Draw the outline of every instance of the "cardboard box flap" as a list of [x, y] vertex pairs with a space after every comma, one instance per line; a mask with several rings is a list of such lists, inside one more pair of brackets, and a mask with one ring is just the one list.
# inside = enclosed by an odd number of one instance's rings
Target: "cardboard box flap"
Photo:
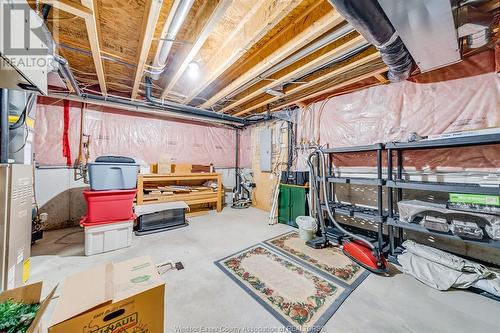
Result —
[[56, 325], [106, 303], [119, 301], [153, 288], [163, 284], [159, 277], [156, 267], [149, 256], [145, 256], [117, 263], [102, 265], [68, 277], [66, 278], [62, 287], [59, 299], [56, 305], [50, 326]]
[[40, 307], [37, 313], [30, 326], [27, 330], [26, 333], [31, 333], [35, 332], [38, 328], [39, 323], [55, 293], [55, 292], [57, 288], [57, 285], [41, 303], [40, 302]]
[[127, 298], [133, 295], [140, 293], [158, 286], [164, 284], [160, 279], [156, 266], [149, 256], [144, 256], [117, 263], [113, 264], [113, 283], [114, 287], [113, 296], [113, 301], [116, 302]]
[[21, 302], [27, 304], [39, 303], [40, 301], [42, 289], [42, 282], [38, 282], [33, 284], [28, 285], [14, 289], [5, 291], [0, 294], [0, 303], [10, 299], [16, 302]]
[[113, 297], [112, 276], [112, 264], [108, 264], [95, 267], [77, 274], [67, 277], [64, 282], [54, 312], [51, 322], [51, 326], [58, 324], [97, 306], [111, 301]]

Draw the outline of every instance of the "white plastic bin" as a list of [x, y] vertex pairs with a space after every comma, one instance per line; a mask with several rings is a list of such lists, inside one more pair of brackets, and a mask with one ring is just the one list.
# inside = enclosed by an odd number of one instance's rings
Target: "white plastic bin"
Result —
[[128, 247], [131, 245], [133, 226], [134, 220], [117, 222], [106, 224], [85, 227], [85, 255], [89, 256]]
[[96, 163], [88, 163], [90, 186], [91, 190], [97, 191], [106, 190], [123, 190], [136, 188], [137, 184], [137, 176], [140, 165], [128, 163], [106, 163], [98, 162]]
[[296, 218], [296, 222], [299, 227], [299, 237], [306, 242], [314, 238], [314, 236], [317, 231], [317, 225], [316, 221], [313, 217], [307, 216], [299, 216]]

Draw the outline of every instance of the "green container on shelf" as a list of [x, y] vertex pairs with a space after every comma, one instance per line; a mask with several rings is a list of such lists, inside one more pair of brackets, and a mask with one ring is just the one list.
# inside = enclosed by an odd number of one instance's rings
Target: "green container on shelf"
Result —
[[449, 201], [453, 203], [460, 203], [473, 204], [493, 206], [500, 206], [500, 196], [489, 195], [469, 194], [453, 193], [449, 193]]

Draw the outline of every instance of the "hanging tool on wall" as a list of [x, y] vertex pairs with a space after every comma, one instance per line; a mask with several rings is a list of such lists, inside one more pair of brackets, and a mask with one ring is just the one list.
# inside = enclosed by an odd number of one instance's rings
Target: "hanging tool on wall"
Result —
[[80, 130], [79, 149], [74, 176], [75, 181], [83, 179], [84, 183], [88, 184], [89, 180], [87, 175], [88, 171], [87, 165], [90, 158], [90, 135], [84, 133], [84, 123], [85, 117], [86, 103], [83, 103], [81, 108], [80, 115]]

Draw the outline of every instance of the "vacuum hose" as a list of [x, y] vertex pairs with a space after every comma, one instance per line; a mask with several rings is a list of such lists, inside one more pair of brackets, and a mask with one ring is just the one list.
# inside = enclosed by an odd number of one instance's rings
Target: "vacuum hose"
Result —
[[[320, 149], [316, 149], [308, 158], [308, 163], [310, 167], [311, 171], [313, 171], [312, 162], [310, 160], [313, 155], [317, 154], [319, 158], [318, 162], [320, 166], [321, 176], [320, 174], [323, 196], [325, 202], [326, 210], [330, 219], [334, 223], [335, 227], [348, 236], [361, 242], [373, 250], [376, 248], [371, 242], [360, 236], [348, 231], [341, 226], [335, 219], [332, 212], [328, 202], [327, 185], [326, 173], [325, 168], [325, 156], [324, 152]], [[314, 171], [310, 174], [314, 176]], [[318, 191], [321, 192], [321, 188], [318, 189]], [[317, 212], [320, 214], [322, 212]], [[312, 180], [315, 181], [315, 179]]]

